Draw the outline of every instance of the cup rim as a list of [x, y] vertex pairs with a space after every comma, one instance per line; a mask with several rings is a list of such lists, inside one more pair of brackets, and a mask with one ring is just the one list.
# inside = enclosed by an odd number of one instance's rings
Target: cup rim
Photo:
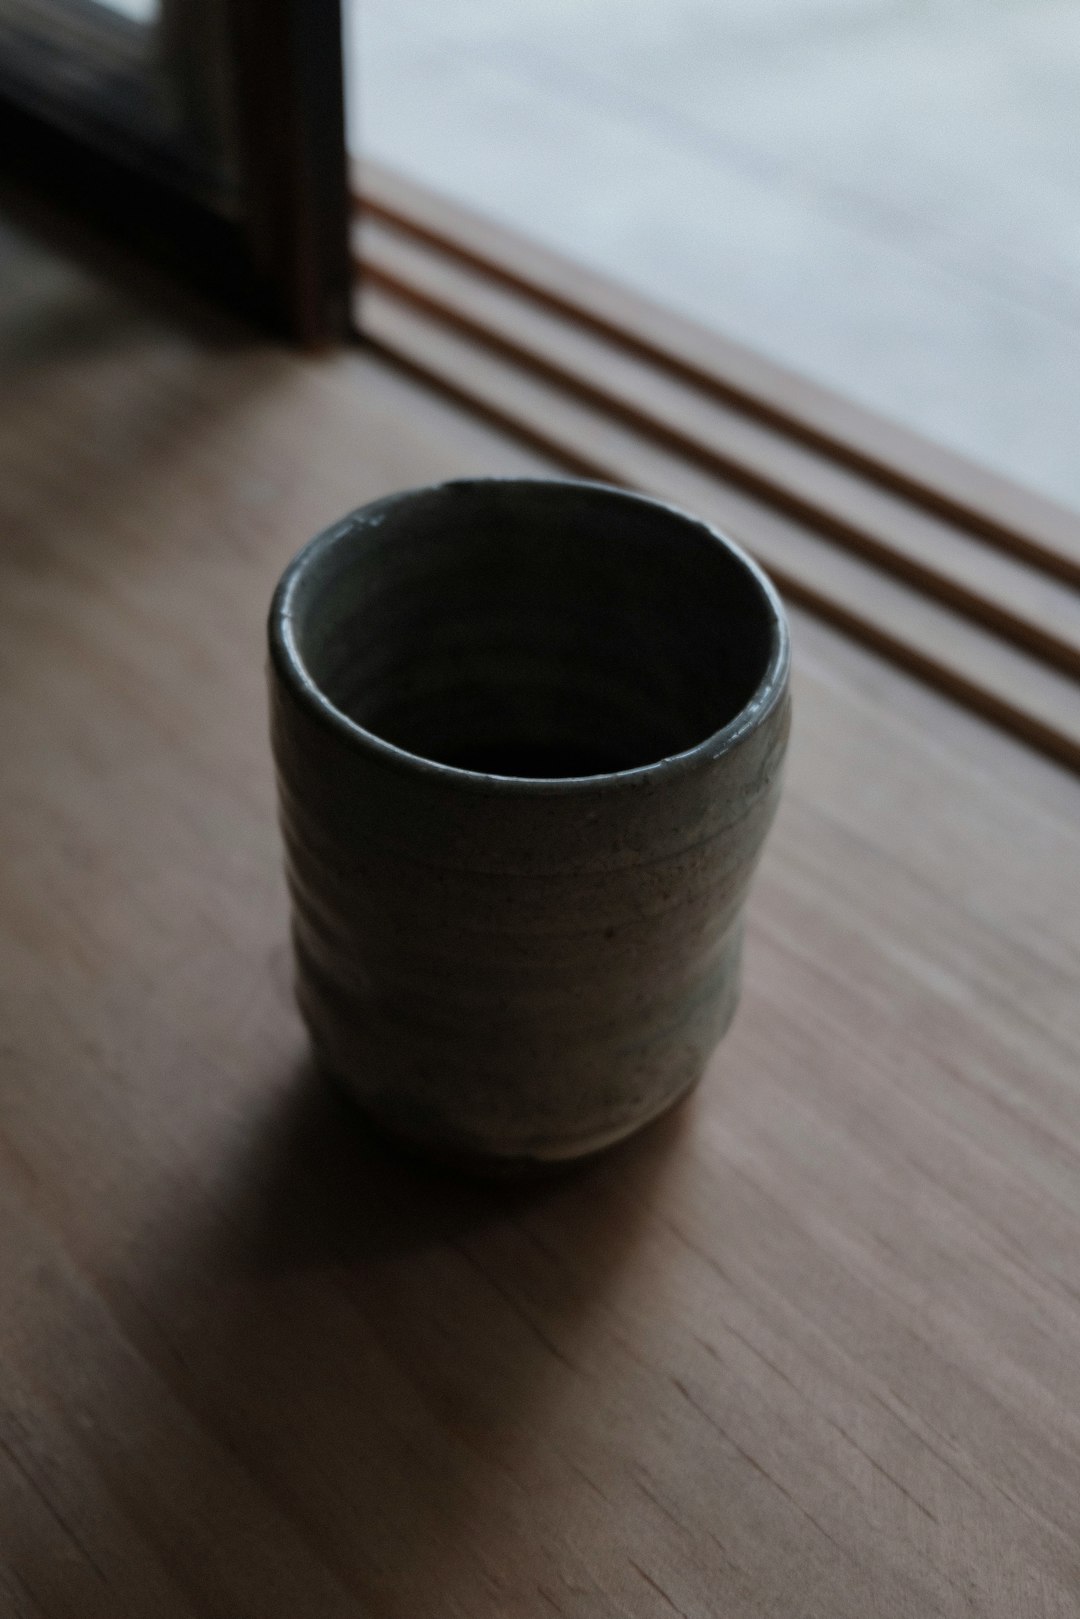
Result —
[[[312, 538], [287, 565], [274, 591], [267, 625], [272, 668], [303, 709], [316, 721], [389, 766], [450, 786], [504, 794], [559, 795], [641, 788], [661, 777], [666, 780], [723, 758], [764, 723], [786, 694], [790, 665], [790, 637], [786, 614], [775, 586], [758, 564], [738, 545], [711, 524], [666, 501], [593, 479], [513, 477], [456, 478], [399, 491], [362, 505]], [[629, 770], [568, 777], [506, 776], [473, 771], [434, 760], [399, 747], [353, 720], [328, 698], [306, 667], [294, 633], [295, 595], [306, 572], [319, 558], [362, 528], [382, 523], [389, 509], [452, 489], [483, 489], [496, 486], [502, 489], [568, 488], [593, 491], [617, 502], [650, 507], [697, 528], [746, 571], [763, 599], [769, 615], [771, 645], [765, 669], [751, 697], [731, 720], [693, 746]]]

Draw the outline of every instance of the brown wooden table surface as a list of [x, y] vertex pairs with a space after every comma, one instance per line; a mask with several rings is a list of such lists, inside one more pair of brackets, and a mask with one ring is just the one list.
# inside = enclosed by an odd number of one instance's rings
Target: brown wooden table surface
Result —
[[57, 1619], [500, 1616], [1065, 1616], [1080, 1613], [1080, 792], [1075, 779], [796, 613], [796, 723], [785, 802], [752, 902], [743, 1007], [703, 1087], [677, 1115], [590, 1168], [540, 1186], [489, 1189], [423, 1170], [372, 1142], [311, 1074], [294, 1010], [264, 714], [262, 620], [277, 571], [314, 529], [376, 493], [456, 472], [542, 470], [543, 463], [370, 357], [298, 360], [187, 313], [166, 313], [13, 239], [0, 274], [0, 1050], [0, 1613]]

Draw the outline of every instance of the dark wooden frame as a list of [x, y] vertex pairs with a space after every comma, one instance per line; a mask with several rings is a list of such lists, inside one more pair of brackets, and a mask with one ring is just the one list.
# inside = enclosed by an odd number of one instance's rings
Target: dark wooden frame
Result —
[[[221, 208], [135, 147], [124, 153], [116, 143], [93, 141], [11, 94], [0, 93], [0, 177], [102, 228], [110, 237], [153, 258], [257, 322], [306, 345], [319, 346], [345, 340], [350, 332], [351, 268], [348, 247], [348, 194], [340, 0], [225, 0], [218, 13], [224, 25], [210, 47], [217, 52], [237, 170], [236, 209]], [[193, 27], [198, 27], [199, 8], [192, 6]]]

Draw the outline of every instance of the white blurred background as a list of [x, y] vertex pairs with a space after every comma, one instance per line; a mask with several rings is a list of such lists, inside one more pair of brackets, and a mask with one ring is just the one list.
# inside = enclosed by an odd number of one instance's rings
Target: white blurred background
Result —
[[353, 143], [374, 156], [1018, 479], [1080, 506], [1080, 4], [1073, 0], [359, 0], [348, 22]]

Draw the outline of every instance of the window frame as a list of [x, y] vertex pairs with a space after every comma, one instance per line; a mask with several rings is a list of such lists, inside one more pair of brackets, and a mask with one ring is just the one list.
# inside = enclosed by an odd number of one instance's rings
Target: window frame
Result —
[[[215, 195], [206, 178], [173, 161], [160, 142], [129, 139], [74, 98], [65, 105], [44, 82], [36, 96], [33, 83], [0, 74], [0, 143], [5, 177], [103, 229], [110, 237], [147, 254], [256, 321], [311, 347], [344, 341], [351, 331], [351, 272], [348, 249], [348, 191], [340, 0], [165, 0], [161, 22], [162, 68], [178, 84], [200, 84], [219, 97], [236, 196]], [[119, 39], [138, 26], [116, 16], [100, 22]], [[48, 0], [75, 13], [81, 0]]]

